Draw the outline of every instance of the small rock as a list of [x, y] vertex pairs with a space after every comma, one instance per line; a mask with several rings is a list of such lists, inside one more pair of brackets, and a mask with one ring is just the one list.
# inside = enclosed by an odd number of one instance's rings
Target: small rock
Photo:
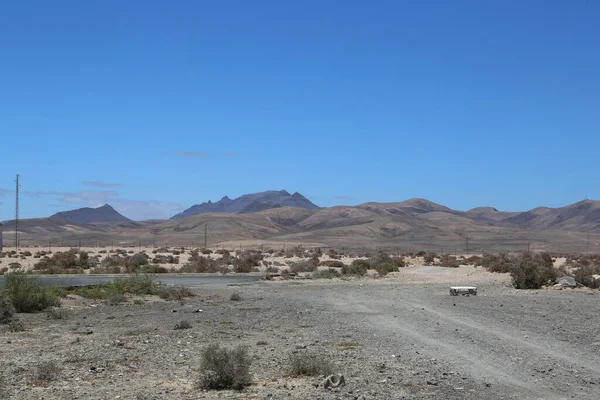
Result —
[[325, 389], [336, 388], [345, 384], [345, 379], [343, 375], [339, 374], [335, 375], [331, 375], [326, 378], [323, 382], [323, 386]]
[[428, 385], [437, 386], [439, 383], [437, 381], [433, 380], [428, 380], [427, 383]]
[[296, 349], [306, 349], [307, 347], [306, 345], [302, 344], [297, 344], [296, 347]]

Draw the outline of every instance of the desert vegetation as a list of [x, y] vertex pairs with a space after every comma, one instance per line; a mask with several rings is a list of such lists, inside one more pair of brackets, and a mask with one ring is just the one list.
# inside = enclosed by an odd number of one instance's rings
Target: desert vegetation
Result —
[[209, 345], [202, 351], [201, 360], [200, 377], [198, 383], [199, 387], [205, 389], [213, 389], [217, 390], [230, 389], [240, 390], [251, 383], [252, 378], [250, 372], [250, 368], [252, 361], [248, 354], [248, 349], [244, 346], [238, 346], [232, 349], [221, 347], [217, 342]]

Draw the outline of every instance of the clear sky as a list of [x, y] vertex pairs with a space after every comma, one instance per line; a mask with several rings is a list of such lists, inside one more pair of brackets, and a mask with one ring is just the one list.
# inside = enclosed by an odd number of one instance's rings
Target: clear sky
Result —
[[511, 212], [541, 206], [562, 206], [587, 197], [599, 199], [600, 121], [600, 2], [595, 0], [377, 1], [136, 1], [37, 1], [26, 0], [0, 2], [0, 220], [14, 217], [14, 174], [21, 173], [21, 217], [41, 217], [68, 209], [109, 203], [131, 219], [166, 218], [196, 203], [270, 189], [298, 191], [319, 205], [354, 204], [370, 201], [399, 201], [418, 196], [461, 210], [487, 205]]

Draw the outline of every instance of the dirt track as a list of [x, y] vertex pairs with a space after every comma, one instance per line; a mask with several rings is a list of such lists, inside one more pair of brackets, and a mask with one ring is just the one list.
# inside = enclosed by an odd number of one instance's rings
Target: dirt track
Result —
[[[306, 303], [335, 315], [337, 319], [363, 343], [379, 352], [382, 359], [396, 355], [401, 364], [412, 366], [420, 373], [427, 369], [428, 380], [444, 387], [444, 398], [522, 398], [535, 399], [586, 398], [600, 398], [600, 365], [597, 360], [600, 347], [597, 318], [598, 295], [591, 296], [580, 292], [539, 291], [533, 292], [519, 292], [497, 287], [481, 287], [479, 296], [463, 297], [450, 297], [447, 292], [447, 286], [439, 285], [425, 287], [418, 285], [393, 286], [384, 284], [376, 289], [369, 285], [351, 288], [341, 287], [315, 291], [311, 300]], [[306, 293], [301, 293], [296, 300], [307, 299]]]
[[[149, 298], [144, 305], [133, 304], [133, 298], [123, 305], [111, 306], [77, 298], [67, 299], [63, 307], [72, 313], [68, 320], [46, 320], [43, 315], [20, 315], [29, 330], [22, 333], [0, 332], [2, 374], [5, 380], [5, 397], [17, 399], [109, 399], [118, 396], [122, 399], [277, 398], [310, 399], [559, 399], [563, 398], [600, 399], [600, 366], [597, 362], [600, 345], [597, 316], [600, 294], [596, 291], [516, 291], [506, 286], [507, 278], [466, 267], [454, 270], [431, 267], [410, 267], [390, 278], [347, 281], [293, 281], [254, 284], [217, 289], [201, 289], [199, 297], [181, 304], [160, 302]], [[202, 392], [194, 387], [201, 350], [211, 341], [226, 345], [247, 344], [254, 361], [252, 369], [255, 384], [242, 392]], [[317, 387], [321, 378], [293, 378], [287, 372], [287, 359], [292, 352], [319, 354], [336, 364], [336, 370], [345, 375], [347, 383], [343, 388], [330, 391]], [[62, 368], [55, 380], [41, 384], [32, 379], [40, 360], [56, 360]], [[479, 296], [448, 296], [448, 285], [459, 283], [477, 283]], [[182, 318], [192, 322], [192, 329], [177, 331], [172, 327]], [[235, 291], [242, 295], [243, 301], [233, 303], [228, 297]], [[101, 373], [90, 373], [89, 364], [104, 369]]]

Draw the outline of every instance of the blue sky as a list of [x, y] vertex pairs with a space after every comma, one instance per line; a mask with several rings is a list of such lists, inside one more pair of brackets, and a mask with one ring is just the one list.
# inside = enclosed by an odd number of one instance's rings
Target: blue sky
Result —
[[597, 173], [600, 148], [600, 2], [587, 0], [555, 1], [258, 1], [21, 1], [0, 3], [0, 131], [2, 150], [0, 165], [0, 220], [13, 218], [15, 173], [22, 174], [21, 217], [42, 217], [63, 210], [109, 203], [130, 218], [166, 218], [195, 203], [270, 189], [298, 191], [322, 206], [423, 197], [459, 210], [488, 204], [502, 210], [524, 210], [542, 205], [559, 207], [586, 198], [600, 198]]

